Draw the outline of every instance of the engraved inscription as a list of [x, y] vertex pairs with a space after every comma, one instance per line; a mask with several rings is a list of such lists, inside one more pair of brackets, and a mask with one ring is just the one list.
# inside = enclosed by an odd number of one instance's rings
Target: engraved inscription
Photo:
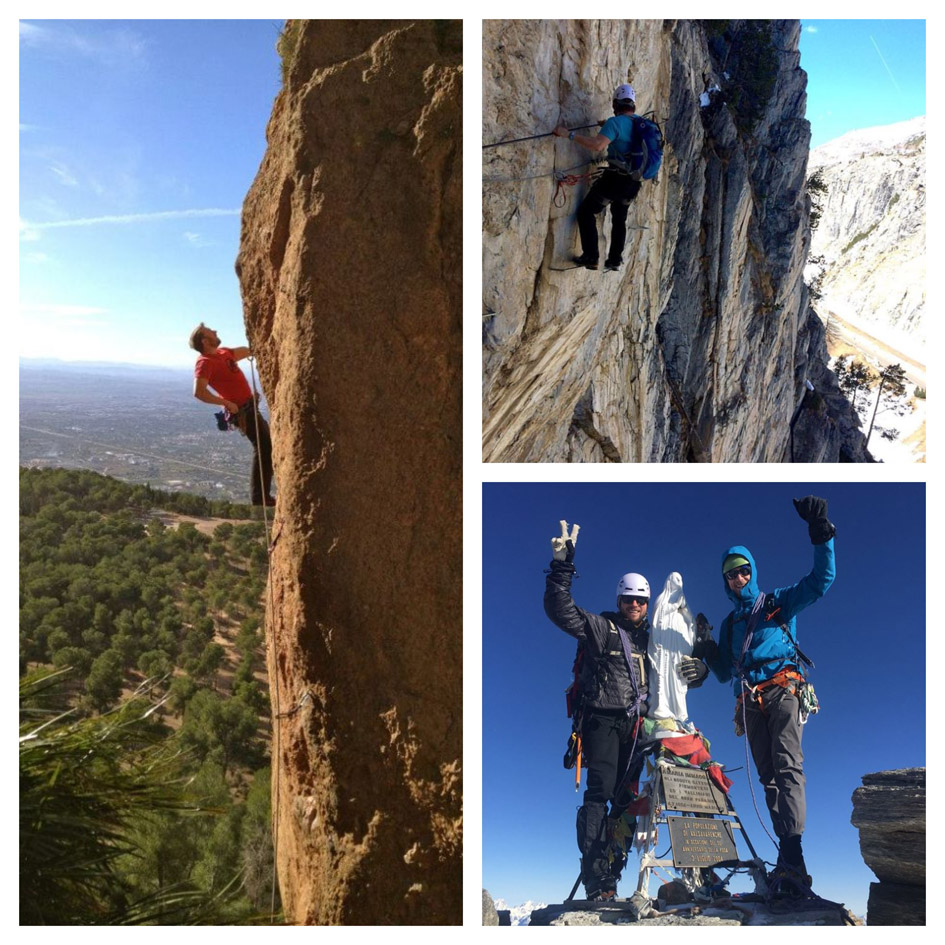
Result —
[[727, 812], [727, 805], [725, 796], [714, 784], [704, 770], [691, 768], [674, 767], [663, 769], [662, 778], [667, 810], [716, 814]]
[[667, 816], [672, 846], [674, 867], [709, 867], [721, 861], [737, 859], [737, 853], [730, 823], [726, 821], [709, 818], [698, 818], [675, 816]]

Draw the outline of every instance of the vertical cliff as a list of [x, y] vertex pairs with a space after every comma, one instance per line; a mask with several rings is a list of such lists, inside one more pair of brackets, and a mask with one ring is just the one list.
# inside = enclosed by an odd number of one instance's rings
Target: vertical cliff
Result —
[[274, 712], [273, 799], [280, 889], [288, 920], [298, 924], [457, 923], [461, 921], [461, 763], [462, 739], [461, 620], [461, 23], [457, 21], [287, 21], [280, 43], [285, 78], [267, 129], [268, 150], [244, 205], [239, 271], [247, 331], [270, 407], [277, 489], [266, 624]]
[[[818, 401], [816, 414], [806, 416], [810, 348], [803, 269], [809, 246], [809, 203], [805, 181], [810, 132], [804, 116], [806, 76], [799, 66], [798, 21], [605, 20], [601, 21], [488, 21], [484, 22], [483, 143], [488, 144], [549, 130], [560, 121], [573, 128], [607, 117], [614, 85], [629, 80], [637, 91], [637, 114], [655, 113], [667, 141], [659, 182], [646, 182], [631, 207], [624, 268], [619, 272], [563, 271], [578, 247], [575, 213], [588, 185], [558, 186], [561, 172], [584, 173], [590, 153], [565, 139], [545, 138], [483, 150], [483, 456], [486, 461], [789, 461], [792, 423], [824, 431], [795, 456], [798, 461], [840, 459], [839, 427], [855, 441], [856, 421], [842, 403]], [[847, 459], [866, 459], [859, 445]], [[609, 215], [602, 226], [609, 240]]]
[[822, 302], [817, 308], [823, 312], [832, 311], [886, 340], [922, 357], [926, 272], [926, 213], [925, 209], [926, 145], [925, 117], [893, 125], [851, 132], [811, 152], [810, 171], [817, 172], [826, 192], [821, 201], [821, 218], [812, 240], [812, 254], [819, 259]]

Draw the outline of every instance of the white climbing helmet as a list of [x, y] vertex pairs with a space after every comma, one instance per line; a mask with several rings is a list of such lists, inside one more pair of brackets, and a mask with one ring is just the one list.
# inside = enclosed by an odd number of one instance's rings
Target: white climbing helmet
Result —
[[623, 574], [617, 585], [617, 595], [618, 601], [621, 596], [628, 595], [650, 598], [650, 587], [647, 580], [641, 575], [634, 572]]
[[622, 101], [628, 99], [635, 104], [635, 92], [632, 86], [628, 84], [620, 84], [615, 90], [613, 96], [613, 101]]

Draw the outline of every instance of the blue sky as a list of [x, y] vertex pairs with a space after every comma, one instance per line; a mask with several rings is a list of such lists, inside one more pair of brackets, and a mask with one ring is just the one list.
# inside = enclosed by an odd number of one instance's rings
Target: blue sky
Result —
[[[240, 296], [233, 265], [238, 248], [240, 208], [265, 150], [265, 127], [280, 80], [275, 44], [281, 20], [24, 20], [20, 22], [20, 354], [82, 360], [112, 360], [184, 366], [192, 362], [185, 339], [200, 319], [219, 330], [225, 343], [244, 340]], [[808, 109], [816, 145], [854, 128], [903, 120], [925, 112], [924, 21], [803, 21], [802, 66], [809, 72]]]
[[890, 124], [926, 114], [926, 33], [924, 20], [810, 20], [804, 19], [800, 41], [801, 65], [808, 73], [807, 117], [812, 125], [812, 149], [852, 130]]
[[[564, 701], [576, 643], [548, 620], [542, 608], [545, 573], [561, 517], [581, 525], [575, 562], [580, 574], [572, 589], [577, 603], [589, 610], [613, 609], [617, 578], [630, 569], [646, 575], [656, 596], [669, 572], [680, 571], [690, 608], [705, 612], [716, 629], [730, 609], [718, 571], [721, 553], [731, 544], [743, 543], [754, 553], [763, 589], [793, 584], [811, 569], [813, 548], [790, 499], [809, 494], [825, 496], [836, 528], [837, 579], [827, 595], [798, 616], [799, 644], [817, 665], [812, 676], [823, 710], [807, 724], [804, 743], [809, 811], [804, 853], [818, 892], [864, 914], [872, 874], [860, 858], [857, 830], [850, 825], [851, 797], [863, 774], [885, 769], [925, 765], [925, 513], [923, 484], [526, 484], [486, 483], [483, 488], [483, 887], [512, 904], [529, 900], [562, 901], [579, 872], [574, 823], [583, 792], [574, 792], [574, 774], [560, 764], [570, 729]], [[711, 742], [714, 757], [733, 769], [745, 765], [745, 743], [732, 734], [733, 694], [712, 677], [687, 700], [691, 718]], [[755, 815], [745, 770], [734, 773], [733, 801], [757, 851], [771, 862], [776, 853]], [[771, 830], [753, 768], [751, 777], [767, 830]], [[636, 866], [633, 879], [621, 883], [620, 894], [633, 888]]]
[[20, 355], [174, 365], [193, 364], [186, 338], [201, 319], [218, 330], [225, 344], [245, 341], [238, 281], [234, 273], [242, 203], [265, 151], [265, 126], [282, 79], [275, 47], [282, 20], [182, 21], [20, 20]]

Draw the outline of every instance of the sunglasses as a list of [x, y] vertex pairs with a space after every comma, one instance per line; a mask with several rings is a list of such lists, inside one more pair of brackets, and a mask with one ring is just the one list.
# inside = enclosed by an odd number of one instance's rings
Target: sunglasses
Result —
[[732, 569], [724, 573], [724, 577], [727, 581], [731, 581], [737, 576], [744, 576], [749, 577], [752, 572], [750, 565], [744, 565]]
[[620, 600], [621, 603], [636, 603], [642, 606], [648, 603], [648, 598], [639, 596], [627, 595], [621, 595]]

